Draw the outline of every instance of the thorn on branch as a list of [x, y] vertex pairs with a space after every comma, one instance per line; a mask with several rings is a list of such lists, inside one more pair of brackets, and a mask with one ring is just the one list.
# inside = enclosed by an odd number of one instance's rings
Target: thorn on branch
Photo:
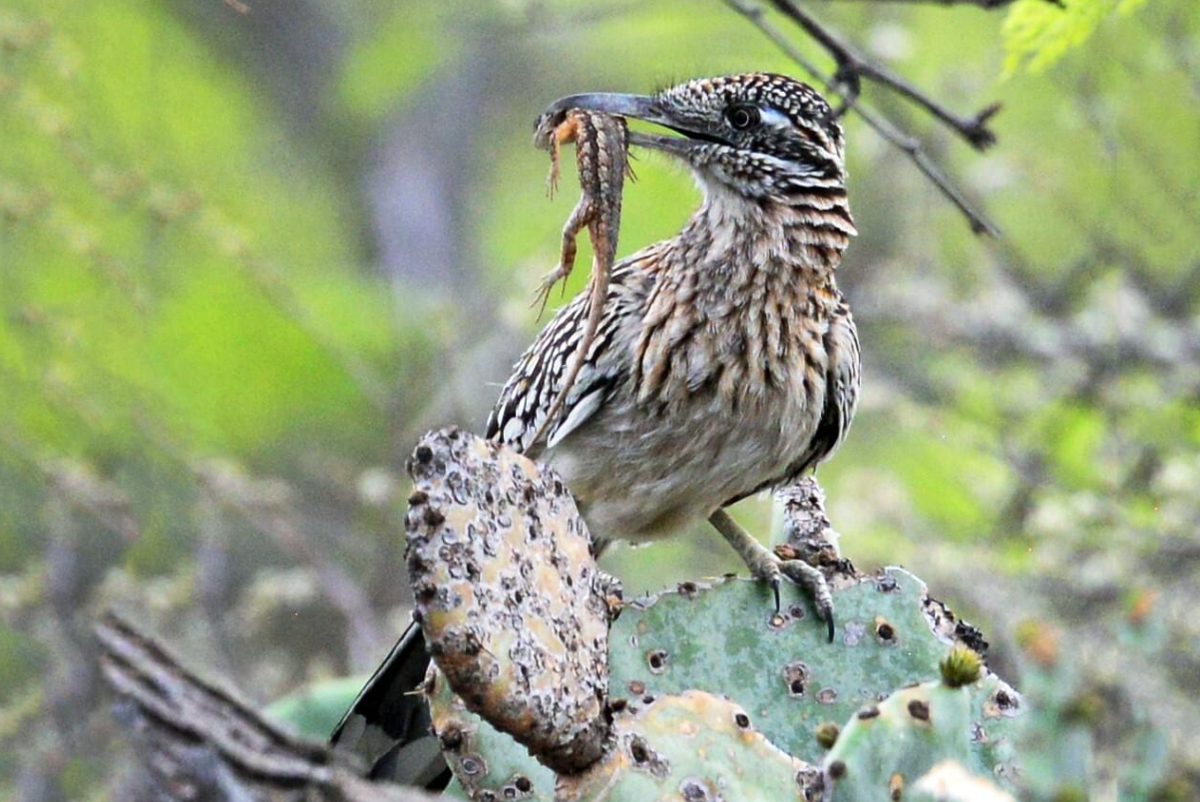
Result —
[[995, 144], [997, 140], [995, 134], [985, 124], [1002, 109], [1003, 104], [998, 101], [989, 105], [976, 114], [968, 123], [964, 130], [964, 134], [973, 146], [978, 150], [982, 151]]

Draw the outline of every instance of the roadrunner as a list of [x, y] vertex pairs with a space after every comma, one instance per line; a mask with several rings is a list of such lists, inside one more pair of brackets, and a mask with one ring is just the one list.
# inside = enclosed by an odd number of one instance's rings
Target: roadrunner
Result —
[[[559, 311], [518, 362], [488, 420], [487, 435], [552, 465], [572, 490], [598, 550], [611, 540], [651, 541], [707, 518], [742, 557], [754, 575], [777, 589], [782, 574], [812, 591], [833, 635], [832, 607], [819, 571], [800, 560], [781, 561], [732, 520], [723, 508], [755, 493], [789, 484], [833, 453], [849, 428], [857, 402], [860, 362], [856, 328], [835, 280], [836, 267], [855, 230], [847, 202], [842, 131], [828, 104], [809, 86], [785, 76], [754, 73], [682, 83], [653, 95], [583, 94], [557, 100], [548, 114], [584, 109], [660, 125], [675, 135], [630, 131], [629, 143], [675, 156], [692, 170], [703, 193], [703, 202], [678, 235], [637, 252], [614, 266], [596, 339], [558, 416], [547, 424], [545, 445], [531, 442], [557, 395], [591, 308], [586, 292]], [[417, 747], [427, 725], [419, 700], [403, 695], [419, 682], [426, 662], [418, 630], [410, 629], [374, 676], [334, 735], [334, 743], [374, 742], [368, 756], [384, 754], [376, 773], [412, 782], [428, 781], [437, 743]]]

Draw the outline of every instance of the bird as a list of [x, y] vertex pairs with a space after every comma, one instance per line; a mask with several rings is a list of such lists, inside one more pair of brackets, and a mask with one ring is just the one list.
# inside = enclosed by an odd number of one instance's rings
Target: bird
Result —
[[[846, 437], [858, 403], [861, 365], [858, 336], [847, 301], [837, 287], [836, 270], [856, 230], [847, 199], [844, 138], [838, 116], [815, 88], [783, 74], [757, 72], [687, 81], [648, 95], [597, 93], [571, 95], [552, 103], [547, 115], [580, 108], [656, 125], [656, 131], [629, 130], [629, 144], [664, 154], [691, 169], [703, 201], [676, 235], [638, 251], [613, 265], [598, 331], [557, 417], [547, 421], [590, 313], [590, 294], [583, 292], [559, 310], [518, 360], [487, 421], [486, 436], [552, 466], [573, 492], [597, 554], [614, 541], [653, 542], [707, 519], [738, 552], [754, 577], [772, 585], [778, 610], [780, 576], [796, 580], [812, 593], [833, 637], [832, 606], [820, 572], [800, 560], [781, 560], [733, 520], [724, 508], [761, 491], [787, 487], [832, 455]], [[439, 767], [429, 765], [428, 721], [411, 692], [427, 662], [418, 627], [410, 626], [334, 732], [334, 744], [367, 739], [388, 747], [375, 761], [377, 775], [427, 781]], [[544, 428], [545, 443], [533, 439]]]

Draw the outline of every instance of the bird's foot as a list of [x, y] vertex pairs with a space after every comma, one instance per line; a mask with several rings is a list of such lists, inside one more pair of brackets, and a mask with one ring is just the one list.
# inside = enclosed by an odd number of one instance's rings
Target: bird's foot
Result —
[[791, 580], [806, 590], [815, 607], [820, 618], [826, 622], [828, 630], [828, 641], [833, 642], [835, 630], [833, 598], [828, 582], [823, 572], [803, 559], [795, 558], [787, 558], [776, 551], [776, 557], [780, 571]]
[[761, 556], [757, 555], [751, 560], [746, 560], [751, 573], [756, 579], [766, 582], [773, 591], [776, 613], [780, 612], [781, 606], [780, 590], [782, 577], [786, 577], [804, 589], [814, 603], [819, 617], [826, 623], [828, 641], [833, 642], [835, 631], [834, 608], [831, 592], [824, 574], [817, 568], [800, 559], [783, 559], [775, 554], [763, 549]]
[[804, 588], [816, 607], [818, 615], [826, 624], [829, 643], [833, 641], [835, 632], [834, 606], [827, 580], [820, 570], [801, 559], [785, 559], [765, 548], [723, 510], [718, 510], [709, 519], [741, 557], [755, 578], [768, 584], [773, 591], [776, 613], [781, 609], [780, 587], [784, 576]]

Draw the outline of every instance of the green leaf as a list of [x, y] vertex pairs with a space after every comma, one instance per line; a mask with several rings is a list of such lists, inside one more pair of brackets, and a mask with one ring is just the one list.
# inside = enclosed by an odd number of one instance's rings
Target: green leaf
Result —
[[1024, 67], [1034, 73], [1042, 72], [1055, 64], [1071, 50], [1079, 47], [1089, 39], [1103, 21], [1114, 14], [1129, 14], [1141, 7], [1148, 0], [1063, 0], [1062, 7], [1048, 0], [1019, 0], [1011, 7], [1003, 26], [1003, 36], [1006, 53], [1005, 74], [1010, 76]]

